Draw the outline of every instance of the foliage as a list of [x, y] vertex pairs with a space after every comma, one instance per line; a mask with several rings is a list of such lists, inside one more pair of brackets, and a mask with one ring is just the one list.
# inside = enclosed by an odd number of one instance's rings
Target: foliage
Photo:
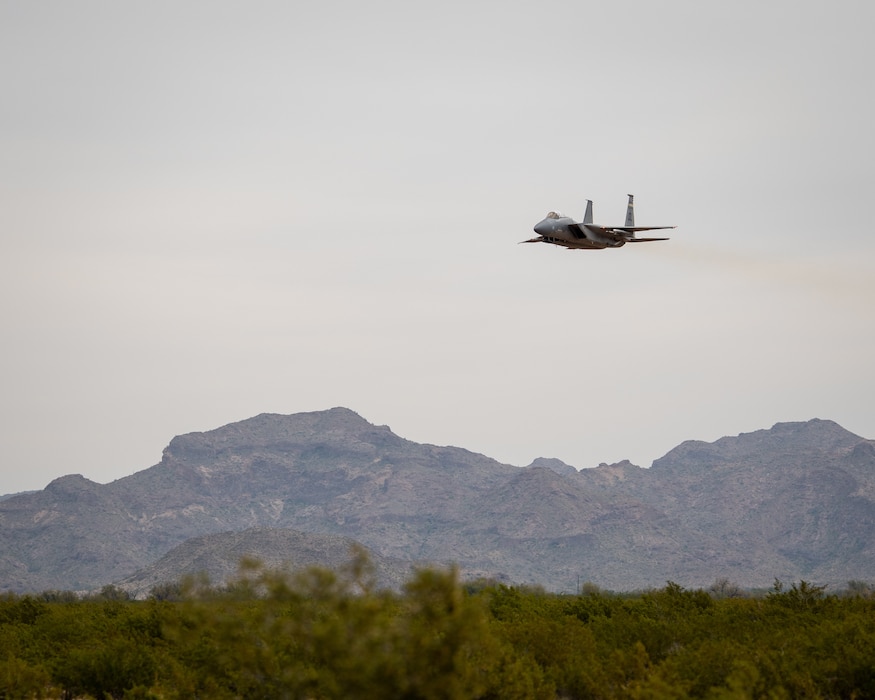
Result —
[[568, 596], [486, 582], [461, 586], [456, 570], [419, 570], [398, 593], [376, 590], [368, 561], [362, 556], [340, 573], [315, 568], [291, 577], [251, 566], [234, 584], [221, 589], [192, 584], [163, 588], [147, 601], [133, 601], [112, 587], [84, 600], [62, 594], [0, 597], [0, 699], [50, 697], [141, 700], [153, 698], [399, 698], [403, 699], [528, 698], [832, 698], [875, 697], [875, 602], [861, 583], [842, 595], [828, 595], [824, 588], [804, 581], [786, 586], [779, 581], [763, 598], [742, 597], [725, 581], [707, 591], [685, 589], [675, 583], [633, 595], [615, 595], [589, 586], [582, 595]]

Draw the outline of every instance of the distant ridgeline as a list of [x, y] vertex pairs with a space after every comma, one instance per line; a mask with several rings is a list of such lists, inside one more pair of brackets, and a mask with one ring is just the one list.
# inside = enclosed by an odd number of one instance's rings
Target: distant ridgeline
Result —
[[777, 424], [773, 428], [707, 442], [689, 441], [678, 446], [645, 470], [626, 462], [577, 471], [556, 459], [540, 459], [521, 469], [457, 447], [440, 447], [408, 441], [344, 408], [289, 415], [264, 414], [207, 432], [174, 437], [158, 465], [102, 486], [77, 475], [58, 478], [41, 491], [0, 500], [0, 589], [10, 591], [93, 590], [112, 583], [138, 594], [188, 573], [207, 572], [216, 582], [231, 576], [244, 554], [290, 569], [320, 563], [331, 566], [355, 541], [365, 546], [380, 571], [381, 585], [398, 589], [413, 563], [458, 564], [463, 578], [542, 586], [551, 591], [574, 592], [582, 580], [615, 591], [643, 589], [674, 581], [687, 588], [707, 587], [720, 578], [742, 587], [768, 587], [776, 578], [841, 588], [850, 580], [875, 581], [875, 444], [825, 420]]

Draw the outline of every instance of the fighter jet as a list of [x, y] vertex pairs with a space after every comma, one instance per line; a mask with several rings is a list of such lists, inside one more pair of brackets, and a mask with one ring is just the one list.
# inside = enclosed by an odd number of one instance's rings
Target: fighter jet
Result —
[[525, 243], [542, 242], [562, 246], [568, 249], [600, 249], [621, 247], [627, 243], [667, 240], [669, 238], [636, 237], [636, 232], [643, 231], [677, 228], [673, 226], [636, 227], [634, 221], [633, 195], [629, 193], [625, 224], [624, 226], [603, 226], [593, 224], [592, 201], [588, 199], [583, 222], [575, 222], [572, 218], [555, 211], [549, 212], [545, 218], [534, 226], [534, 231], [540, 236], [520, 242]]

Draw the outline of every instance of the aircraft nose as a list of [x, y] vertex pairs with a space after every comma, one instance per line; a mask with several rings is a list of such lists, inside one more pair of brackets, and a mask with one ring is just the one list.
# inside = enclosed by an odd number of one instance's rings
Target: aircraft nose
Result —
[[540, 235], [545, 235], [548, 231], [548, 223], [546, 219], [541, 221], [535, 225], [533, 230]]

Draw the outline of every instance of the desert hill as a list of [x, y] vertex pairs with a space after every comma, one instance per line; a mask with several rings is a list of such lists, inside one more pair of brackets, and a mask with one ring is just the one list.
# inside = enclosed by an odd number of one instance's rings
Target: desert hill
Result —
[[[245, 560], [254, 560], [265, 570], [293, 573], [312, 566], [326, 567], [339, 572], [349, 566], [361, 546], [353, 540], [342, 536], [305, 533], [287, 529], [258, 527], [236, 532], [226, 532], [192, 538], [174, 548], [155, 562], [116, 584], [135, 597], [144, 597], [162, 584], [178, 581], [187, 577], [198, 579], [205, 576], [210, 585], [223, 584], [242, 576], [241, 563]], [[414, 569], [411, 563], [388, 559], [373, 552], [366, 552], [372, 571], [373, 583], [380, 588], [399, 589], [412, 574]]]
[[[353, 539], [388, 561], [458, 563], [466, 576], [487, 576], [569, 592], [582, 580], [619, 591], [662, 584], [668, 579], [686, 586], [705, 586], [722, 576], [744, 586], [769, 586], [775, 577], [842, 585], [850, 579], [875, 579], [875, 444], [825, 420], [777, 424], [773, 428], [710, 442], [684, 442], [645, 470], [627, 462], [578, 471], [556, 459], [539, 459], [523, 469], [460, 448], [418, 444], [395, 435], [388, 427], [372, 425], [349, 409], [287, 415], [264, 414], [213, 430], [174, 437], [157, 465], [102, 486], [75, 474], [52, 481], [44, 490], [0, 500], [0, 590], [91, 589], [140, 575], [152, 581], [188, 570], [180, 558], [158, 561], [185, 543], [213, 551], [214, 562], [238, 551], [214, 536], [250, 530], [252, 555], [269, 554], [272, 548], [254, 545], [270, 537], [264, 528]], [[290, 545], [285, 561], [297, 559]]]

